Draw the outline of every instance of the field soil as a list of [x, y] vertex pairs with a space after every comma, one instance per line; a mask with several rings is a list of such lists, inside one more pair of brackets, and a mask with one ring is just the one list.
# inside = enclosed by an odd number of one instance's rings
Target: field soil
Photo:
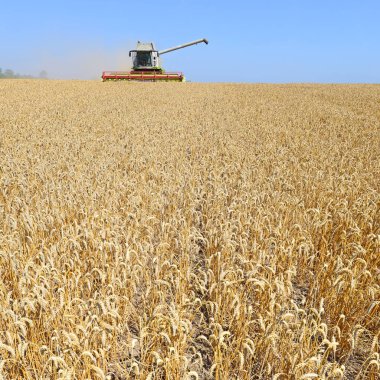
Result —
[[0, 379], [296, 379], [379, 379], [380, 365], [380, 85], [130, 83], [118, 82], [31, 80], [0, 80]]

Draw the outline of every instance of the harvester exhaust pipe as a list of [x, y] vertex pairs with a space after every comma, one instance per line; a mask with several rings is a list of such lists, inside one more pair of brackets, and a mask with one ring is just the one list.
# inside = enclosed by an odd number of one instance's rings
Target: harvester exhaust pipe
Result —
[[159, 51], [159, 55], [161, 55], [169, 52], [187, 47], [193, 45], [204, 42], [204, 43], [208, 44], [208, 40], [204, 38], [202, 39], [197, 40], [187, 43], [174, 47]]

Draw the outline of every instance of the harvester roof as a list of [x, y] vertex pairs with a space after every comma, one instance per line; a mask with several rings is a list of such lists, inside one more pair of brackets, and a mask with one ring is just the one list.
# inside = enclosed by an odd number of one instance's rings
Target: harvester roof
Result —
[[137, 44], [136, 49], [134, 50], [141, 51], [155, 51], [154, 44], [152, 42], [146, 43], [138, 41]]

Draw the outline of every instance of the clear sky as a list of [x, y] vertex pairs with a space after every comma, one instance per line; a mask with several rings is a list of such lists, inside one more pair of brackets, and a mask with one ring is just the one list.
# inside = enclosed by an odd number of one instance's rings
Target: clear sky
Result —
[[50, 77], [71, 78], [98, 78], [103, 70], [128, 69], [128, 50], [134, 47], [137, 40], [155, 42], [159, 50], [204, 37], [209, 38], [209, 45], [202, 44], [173, 52], [163, 56], [163, 66], [168, 71], [183, 71], [188, 79], [195, 81], [260, 82], [365, 82], [380, 83], [380, 0], [234, 0], [134, 0], [0, 0], [0, 68], [10, 68], [19, 73], [37, 75], [42, 69], [47, 70]]

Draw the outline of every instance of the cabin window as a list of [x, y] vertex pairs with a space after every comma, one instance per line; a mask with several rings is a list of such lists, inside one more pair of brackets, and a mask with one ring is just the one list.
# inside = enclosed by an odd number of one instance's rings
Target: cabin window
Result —
[[138, 52], [137, 55], [136, 60], [137, 66], [152, 66], [151, 53], [149, 52]]

